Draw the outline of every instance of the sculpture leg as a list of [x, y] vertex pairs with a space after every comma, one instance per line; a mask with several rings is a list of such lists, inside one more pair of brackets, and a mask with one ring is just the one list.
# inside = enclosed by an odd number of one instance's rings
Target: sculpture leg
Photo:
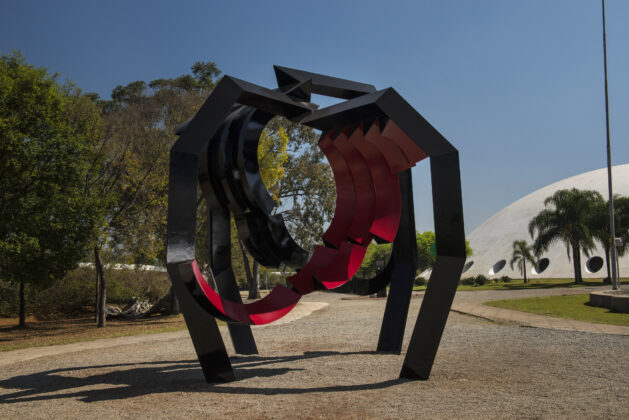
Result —
[[433, 207], [435, 226], [437, 257], [414, 329], [400, 375], [401, 378], [428, 379], [455, 294], [465, 261], [465, 246], [458, 151], [431, 158], [431, 175], [433, 187]]
[[218, 327], [215, 319], [199, 306], [193, 299], [182, 280], [182, 275], [193, 274], [182, 272], [174, 267], [169, 267], [169, 273], [187, 326], [207, 383], [235, 381], [234, 373]]
[[[242, 299], [231, 266], [231, 229], [228, 209], [210, 209], [208, 213], [209, 220], [208, 247], [211, 253], [211, 267], [219, 294], [227, 299], [238, 303], [242, 303]], [[246, 325], [228, 324], [229, 333], [236, 353], [241, 354], [258, 354], [258, 350], [250, 326]]]
[[378, 351], [395, 352], [399, 354], [401, 350], [415, 275], [417, 268], [417, 248], [415, 230], [413, 195], [411, 172], [410, 169], [399, 174], [401, 193], [402, 209], [398, 233], [392, 247], [393, 270], [390, 275], [391, 277], [389, 293], [382, 323], [377, 349]]

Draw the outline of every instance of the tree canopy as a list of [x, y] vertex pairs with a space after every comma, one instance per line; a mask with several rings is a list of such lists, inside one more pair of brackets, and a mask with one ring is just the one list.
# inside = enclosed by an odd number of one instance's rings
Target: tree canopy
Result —
[[557, 190], [553, 195], [546, 198], [544, 202], [546, 208], [542, 211], [529, 222], [529, 233], [534, 239], [533, 247], [536, 255], [538, 256], [556, 242], [562, 242], [566, 247], [568, 258], [572, 257], [575, 279], [575, 283], [582, 283], [581, 264], [581, 250], [587, 255], [595, 246], [589, 218], [594, 211], [597, 203], [603, 200], [601, 195], [597, 191], [572, 189]]
[[[388, 261], [391, 251], [391, 244], [378, 244], [371, 242], [368, 247], [363, 262], [357, 274], [360, 277], [373, 277]], [[425, 231], [421, 233], [416, 230], [416, 235], [418, 270], [418, 274], [433, 267], [436, 259], [435, 240], [435, 233], [431, 231]], [[467, 256], [472, 256], [473, 251], [466, 239], [466, 252]]]
[[278, 137], [283, 130], [288, 137], [285, 160], [282, 165], [283, 176], [279, 179], [275, 187], [279, 205], [276, 210], [281, 212], [295, 240], [306, 249], [312, 249], [316, 243], [320, 242], [323, 233], [334, 212], [336, 197], [336, 191], [331, 169], [318, 145], [318, 134], [309, 127], [296, 124], [280, 116], [271, 120], [267, 126], [268, 134]]
[[[99, 124], [98, 114], [79, 119], [72, 118], [77, 109], [75, 101], [47, 70], [27, 64], [20, 53], [0, 56], [0, 170], [3, 174], [0, 180], [0, 277], [23, 287], [27, 283], [39, 286], [45, 286], [75, 266], [83, 254], [86, 243], [92, 234], [98, 214], [98, 203], [81, 193], [90, 166], [85, 158], [86, 146], [85, 138], [90, 136], [90, 131]], [[20, 325], [24, 326], [24, 314], [21, 310]]]
[[533, 266], [537, 266], [537, 262], [534, 253], [533, 248], [528, 244], [526, 240], [515, 240], [512, 245], [512, 256], [510, 261], [510, 265], [512, 269], [516, 265], [522, 274], [524, 283], [527, 283], [526, 263], [529, 262]]
[[[606, 282], [611, 283], [611, 275], [610, 254], [611, 242], [609, 202], [601, 198], [594, 203], [589, 217], [588, 224], [593, 237], [604, 249], [607, 274]], [[619, 257], [626, 253], [629, 240], [629, 198], [617, 195], [614, 197], [615, 229], [616, 237], [620, 237], [623, 241], [622, 245], [615, 248]]]

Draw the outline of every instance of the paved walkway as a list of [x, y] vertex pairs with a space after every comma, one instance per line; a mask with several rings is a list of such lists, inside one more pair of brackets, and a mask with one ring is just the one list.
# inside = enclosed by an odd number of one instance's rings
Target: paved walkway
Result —
[[[629, 327], [605, 324], [600, 324], [536, 314], [506, 309], [485, 305], [484, 303], [491, 300], [506, 299], [514, 299], [530, 297], [531, 292], [521, 291], [498, 292], [494, 294], [476, 294], [480, 292], [473, 292], [478, 299], [457, 299], [452, 306], [452, 311], [470, 315], [494, 321], [511, 323], [539, 328], [544, 328], [606, 334], [625, 335], [629, 336]], [[580, 290], [574, 288], [570, 289], [556, 289], [544, 290], [544, 295], [582, 294], [599, 288], [584, 288]]]

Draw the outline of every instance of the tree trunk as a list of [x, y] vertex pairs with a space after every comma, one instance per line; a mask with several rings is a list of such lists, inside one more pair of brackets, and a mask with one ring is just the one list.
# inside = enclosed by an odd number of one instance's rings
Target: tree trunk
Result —
[[248, 259], [247, 256], [245, 247], [242, 241], [240, 240], [239, 239], [239, 243], [242, 255], [244, 268], [247, 282], [249, 285], [253, 282], [252, 277]]
[[95, 297], [94, 306], [95, 310], [94, 315], [94, 320], [98, 322], [99, 312], [99, 288], [100, 284], [99, 279], [100, 277], [98, 273], [98, 269], [96, 267], [96, 263], [95, 265], [95, 291], [94, 289]]
[[578, 246], [572, 245], [573, 260], [573, 264], [575, 277], [575, 284], [581, 284], [582, 282], [581, 266], [580, 261], [581, 263], [580, 254], [580, 247]]
[[19, 287], [19, 300], [20, 298], [19, 307], [19, 328], [26, 328], [25, 313], [25, 283], [21, 280]]
[[605, 254], [607, 273], [607, 278], [602, 282], [605, 284], [611, 284], [611, 277], [610, 254], [610, 250], [609, 246], [605, 246]]
[[95, 263], [98, 275], [100, 279], [100, 293], [98, 301], [98, 313], [97, 326], [100, 328], [106, 326], [106, 281], [104, 273], [104, 269], [102, 263], [100, 255], [100, 250], [98, 246], [94, 248]]
[[259, 273], [259, 266], [258, 262], [254, 260], [253, 265], [253, 274], [251, 280], [248, 284], [248, 289], [249, 293], [248, 295], [248, 299], [256, 299], [260, 297], [259, 288], [259, 282], [260, 278]]
[[523, 262], [523, 281], [525, 285], [527, 283], [526, 266], [526, 259], [524, 259]]

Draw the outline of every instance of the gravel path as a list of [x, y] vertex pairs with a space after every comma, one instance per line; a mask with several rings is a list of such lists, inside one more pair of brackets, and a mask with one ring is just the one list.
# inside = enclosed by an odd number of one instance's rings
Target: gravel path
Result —
[[[186, 335], [157, 337], [149, 342], [121, 345], [115, 348], [67, 353], [3, 366], [0, 372], [0, 418], [180, 418], [392, 418], [629, 418], [629, 337], [520, 327], [493, 323], [455, 313], [451, 313], [430, 381], [409, 381], [397, 379], [404, 356], [373, 354], [385, 302], [382, 298], [342, 300], [338, 295], [315, 293], [304, 298], [312, 302], [330, 302], [329, 306], [293, 323], [254, 329], [261, 356], [232, 358], [239, 382], [211, 386], [204, 382], [190, 340]], [[408, 341], [421, 299], [412, 300], [405, 347]], [[457, 299], [468, 299], [464, 292]]]

